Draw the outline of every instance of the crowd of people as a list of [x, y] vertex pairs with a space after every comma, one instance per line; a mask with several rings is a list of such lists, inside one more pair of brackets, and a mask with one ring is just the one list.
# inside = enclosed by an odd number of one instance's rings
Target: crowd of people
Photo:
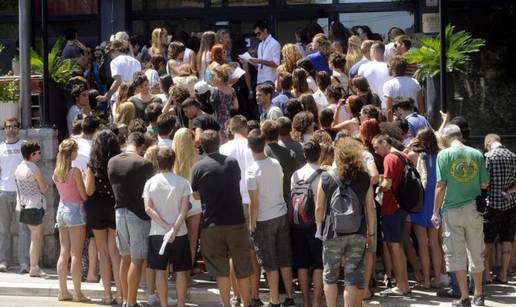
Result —
[[[103, 303], [137, 307], [137, 291], [144, 277], [150, 304], [185, 306], [190, 277], [200, 258], [217, 284], [223, 306], [264, 306], [259, 296], [260, 278], [264, 272], [269, 293], [268, 306], [294, 306], [294, 283], [301, 289], [303, 306], [337, 306], [339, 282], [343, 281], [345, 306], [354, 307], [375, 296], [374, 287], [382, 282], [387, 288], [376, 296], [410, 296], [409, 270], [417, 282], [416, 287], [437, 289], [437, 295], [456, 299], [452, 306], [470, 306], [468, 278], [473, 288], [473, 305], [484, 306], [485, 282], [507, 283], [515, 252], [516, 184], [516, 157], [495, 133], [485, 136], [485, 153], [468, 145], [469, 127], [465, 118], [443, 116], [443, 123], [435, 132], [425, 117], [425, 104], [420, 83], [412, 77], [416, 68], [402, 57], [412, 46], [411, 38], [398, 28], [389, 29], [385, 42], [365, 25], [346, 29], [341, 23], [333, 23], [328, 37], [316, 24], [296, 31], [296, 42], [282, 45], [271, 35], [267, 24], [259, 20], [253, 28], [258, 44], [233, 42], [229, 31], [208, 31], [197, 37], [178, 31], [169, 42], [167, 29], [153, 29], [150, 45], [121, 31], [92, 53], [77, 39], [77, 31], [67, 30], [62, 58], [78, 58], [84, 70], [70, 85], [73, 103], [68, 109], [52, 178], [60, 197], [56, 216], [45, 216], [48, 185], [38, 166], [42, 149], [37, 142], [19, 139], [19, 122], [15, 117], [4, 121], [5, 141], [0, 144], [0, 271], [7, 271], [11, 250], [10, 226], [13, 218], [18, 228], [18, 260], [21, 272], [36, 277], [44, 275], [38, 265], [43, 243], [43, 219], [55, 219], [59, 232], [60, 251], [57, 266], [60, 301], [90, 301], [81, 291], [85, 239], [91, 238], [90, 266], [98, 260], [100, 277], [105, 290]], [[493, 245], [498, 238], [502, 243], [502, 265], [499, 273], [492, 274]], [[168, 276], [175, 277], [176, 300], [168, 296]], [[73, 280], [73, 296], [66, 287], [69, 269]], [[377, 269], [377, 254], [382, 256], [382, 269]], [[111, 294], [112, 280], [116, 286], [116, 295]]]

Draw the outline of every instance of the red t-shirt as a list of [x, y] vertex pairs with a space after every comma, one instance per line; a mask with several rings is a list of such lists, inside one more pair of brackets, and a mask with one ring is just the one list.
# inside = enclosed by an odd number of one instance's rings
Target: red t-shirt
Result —
[[[398, 190], [403, 174], [404, 167], [404, 163], [399, 157], [392, 153], [390, 153], [384, 157], [383, 165], [384, 167], [384, 177], [390, 179], [392, 183], [391, 188], [389, 191], [384, 192], [383, 197], [383, 202], [381, 208], [381, 212], [382, 216], [389, 215], [393, 214], [400, 208], [395, 196]], [[403, 155], [407, 157], [404, 153]]]

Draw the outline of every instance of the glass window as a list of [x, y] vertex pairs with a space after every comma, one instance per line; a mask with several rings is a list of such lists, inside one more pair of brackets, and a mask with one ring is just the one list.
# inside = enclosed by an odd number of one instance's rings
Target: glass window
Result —
[[0, 16], [4, 15], [17, 15], [18, 13], [18, 0], [3, 0], [1, 1], [0, 2]]
[[270, 1], [266, 0], [228, 0], [228, 5], [231, 6], [259, 6], [268, 5]]
[[132, 30], [135, 35], [139, 35], [150, 40], [151, 33], [154, 28], [162, 27], [166, 29], [169, 34], [175, 33], [179, 30], [182, 30], [189, 34], [193, 32], [201, 32], [201, 24], [200, 20], [196, 19], [175, 19], [173, 20], [134, 20], [132, 23]]
[[214, 7], [221, 7], [222, 5], [222, 0], [211, 0], [211, 6]]
[[[52, 1], [47, 1], [48, 14], [49, 16], [66, 15], [81, 15], [98, 14], [98, 1], [96, 0], [68, 1], [70, 0], [56, 0]], [[34, 10], [37, 17], [41, 16], [41, 0], [37, 0], [35, 2], [35, 6]]]
[[401, 0], [339, 0], [339, 3], [364, 3], [381, 2], [401, 2]]
[[312, 4], [330, 4], [334, 2], [331, 0], [287, 0], [286, 3], [286, 4], [291, 5], [295, 5]]
[[180, 8], [185, 7], [189, 7], [200, 8], [204, 7], [204, 0], [156, 0], [152, 1], [146, 0], [132, 0], [132, 10], [140, 10], [159, 9]]
[[325, 33], [328, 33], [329, 28], [329, 22], [328, 18], [315, 18], [313, 19], [287, 20], [278, 20], [277, 25], [277, 30], [276, 37], [281, 44], [291, 43], [295, 43], [295, 37], [294, 32], [299, 28], [303, 28], [312, 23], [317, 22], [323, 29]]
[[339, 14], [339, 20], [348, 28], [358, 25], [367, 25], [373, 33], [378, 33], [385, 37], [389, 29], [395, 26], [407, 31], [409, 33], [413, 32], [414, 22], [414, 17], [413, 13], [406, 11], [387, 11], [385, 12], [372, 12], [350, 13], [343, 13]]

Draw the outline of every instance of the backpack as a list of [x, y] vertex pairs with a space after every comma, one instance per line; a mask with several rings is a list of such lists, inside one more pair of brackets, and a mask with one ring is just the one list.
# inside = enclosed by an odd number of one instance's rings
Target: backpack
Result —
[[[327, 212], [323, 234], [324, 240], [331, 239], [341, 235], [353, 234], [359, 232], [363, 219], [363, 211], [362, 204], [358, 196], [351, 187], [349, 181], [341, 182], [333, 171], [329, 172], [329, 173], [338, 185], [337, 189], [333, 192]], [[330, 235], [333, 230], [333, 236]]]
[[312, 227], [315, 225], [315, 206], [314, 193], [311, 187], [312, 182], [322, 173], [323, 169], [319, 169], [306, 180], [301, 179], [294, 183], [293, 187], [291, 190], [291, 195], [289, 205], [288, 217], [292, 228], [299, 229], [304, 229]]
[[393, 152], [397, 157], [403, 161], [404, 165], [403, 174], [398, 190], [395, 196], [401, 208], [402, 208], [410, 213], [419, 213], [423, 210], [424, 190], [420, 177], [420, 175], [416, 169], [408, 159], [398, 152]]

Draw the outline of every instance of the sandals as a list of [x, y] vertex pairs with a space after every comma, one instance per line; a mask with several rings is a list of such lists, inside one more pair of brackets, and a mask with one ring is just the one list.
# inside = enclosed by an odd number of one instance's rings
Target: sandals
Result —
[[44, 277], [47, 275], [42, 271], [41, 271], [39, 267], [34, 267], [30, 269], [29, 274], [30, 277]]
[[103, 297], [102, 304], [105, 305], [113, 305], [118, 304], [118, 301], [115, 299], [111, 297], [105, 297], [104, 299]]
[[67, 291], [65, 292], [59, 292], [58, 294], [58, 298], [57, 296], [58, 301], [71, 301], [72, 299], [72, 294]]
[[88, 298], [81, 294], [82, 295], [74, 295], [73, 297], [73, 301], [75, 302], [79, 302], [86, 303], [91, 302], [91, 299]]
[[390, 288], [380, 292], [379, 295], [379, 296], [384, 297], [396, 297], [407, 296], [411, 293], [410, 289], [409, 291], [404, 293], [399, 291], [400, 290], [396, 287], [397, 288]]
[[369, 290], [370, 295], [362, 299], [363, 301], [367, 301], [371, 300], [375, 297], [375, 293], [373, 291]]

